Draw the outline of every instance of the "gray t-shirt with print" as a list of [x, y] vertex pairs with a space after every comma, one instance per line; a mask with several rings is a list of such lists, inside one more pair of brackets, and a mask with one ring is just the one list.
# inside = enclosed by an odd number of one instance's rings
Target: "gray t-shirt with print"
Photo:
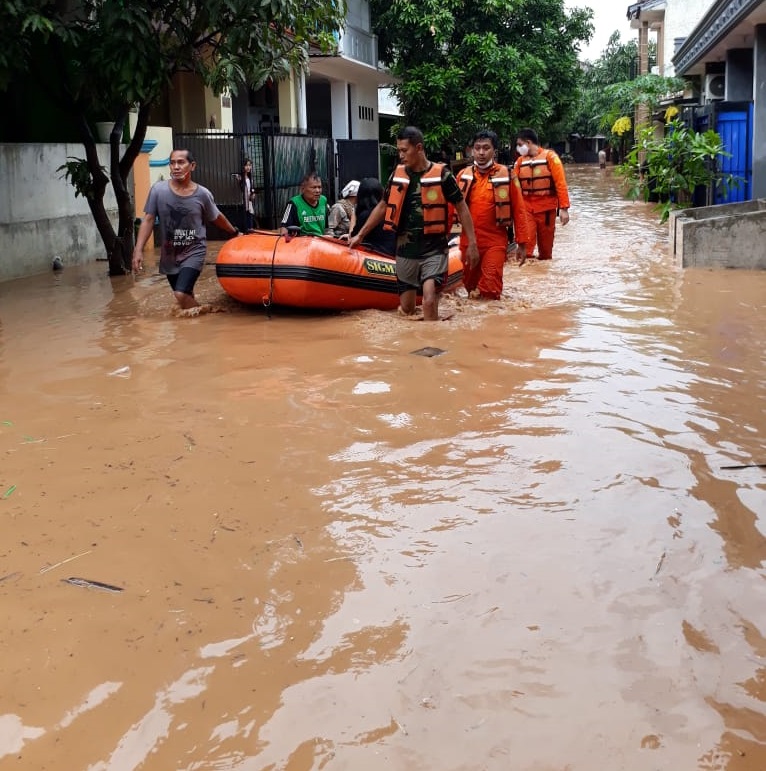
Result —
[[159, 271], [163, 274], [177, 274], [183, 266], [202, 271], [206, 255], [206, 223], [215, 220], [220, 213], [209, 190], [199, 184], [190, 196], [180, 196], [172, 191], [168, 181], [159, 181], [151, 187], [145, 209], [145, 213], [159, 217], [161, 244]]

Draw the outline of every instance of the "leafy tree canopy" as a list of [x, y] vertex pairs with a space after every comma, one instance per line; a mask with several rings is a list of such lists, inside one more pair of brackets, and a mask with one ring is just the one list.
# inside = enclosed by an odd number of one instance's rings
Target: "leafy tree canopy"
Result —
[[552, 139], [576, 99], [579, 73], [577, 58], [580, 43], [590, 40], [593, 30], [591, 9], [565, 10], [562, 0], [390, 0], [370, 0], [381, 57], [402, 81], [393, 88], [403, 108], [404, 123], [417, 125], [424, 133], [429, 150], [433, 151], [445, 144], [461, 147], [479, 127], [494, 129], [501, 138], [511, 139], [521, 126], [534, 126], [544, 138]]
[[[66, 173], [77, 185], [77, 193], [86, 196], [110, 260], [110, 273], [122, 272], [133, 246], [133, 209], [125, 183], [144, 139], [150, 111], [176, 73], [192, 73], [216, 93], [246, 85], [257, 88], [269, 77], [277, 78], [306, 65], [309, 43], [327, 50], [333, 45], [332, 35], [345, 16], [345, 3], [320, 0], [58, 0], [5, 0], [0, 6], [0, 22], [7, 42], [0, 50], [0, 90], [16, 79], [35, 82], [77, 122], [86, 157], [79, 162], [88, 172], [75, 168], [77, 159], [67, 164]], [[108, 117], [113, 123], [110, 169], [100, 167], [90, 121]], [[120, 210], [118, 233], [113, 228], [103, 206], [104, 191], [111, 180]], [[138, 124], [131, 142], [120, 158], [120, 143], [129, 108], [138, 106]]]
[[615, 83], [628, 82], [637, 76], [638, 50], [637, 42], [633, 40], [626, 43], [621, 42], [619, 32], [615, 31], [610, 37], [605, 49], [595, 62], [586, 62], [583, 67], [582, 77], [579, 86], [579, 98], [573, 110], [570, 125], [572, 131], [584, 136], [594, 136], [607, 130], [615, 120], [609, 121], [606, 117], [614, 108], [614, 100], [608, 96], [605, 89]]
[[[584, 136], [604, 134], [614, 141], [612, 128], [620, 118], [633, 115], [636, 107], [643, 104], [651, 114], [663, 98], [682, 89], [684, 80], [676, 78], [667, 78], [652, 74], [638, 75], [638, 48], [636, 40], [621, 42], [619, 32], [614, 32], [601, 55], [595, 62], [586, 64], [584, 68], [577, 102], [570, 125], [572, 131]], [[656, 44], [650, 43], [649, 64], [656, 59]]]

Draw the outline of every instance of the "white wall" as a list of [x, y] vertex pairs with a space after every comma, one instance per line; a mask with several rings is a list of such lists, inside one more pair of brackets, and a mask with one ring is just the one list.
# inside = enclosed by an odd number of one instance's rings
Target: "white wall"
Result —
[[[0, 281], [31, 275], [50, 270], [52, 258], [60, 254], [65, 264], [86, 262], [105, 257], [105, 251], [86, 201], [81, 197], [75, 197], [74, 188], [62, 178], [58, 169], [70, 157], [84, 157], [83, 146], [78, 144], [0, 144], [0, 271]], [[116, 222], [116, 202], [110, 187], [105, 198], [107, 210]], [[98, 149], [102, 165], [108, 166], [109, 147], [99, 144]]]
[[378, 101], [379, 113], [386, 115], [400, 116], [402, 113], [397, 99], [389, 88], [378, 88]]
[[332, 137], [347, 138], [349, 135], [348, 114], [349, 116], [349, 104], [347, 84], [345, 81], [330, 81], [331, 107]]
[[345, 22], [349, 25], [368, 32], [370, 31], [370, 19], [369, 4], [368, 0], [348, 0], [347, 5], [347, 12]]
[[[351, 90], [351, 106], [352, 134], [354, 139], [377, 139], [379, 134], [378, 123], [378, 89], [376, 81], [370, 81], [366, 83], [362, 82], [352, 85]], [[367, 108], [368, 112], [360, 118], [359, 106]]]
[[663, 55], [664, 75], [670, 78], [676, 74], [671, 60], [674, 55], [674, 42], [676, 38], [685, 38], [690, 34], [713, 4], [714, 0], [666, 0], [666, 6], [664, 22], [664, 51]]

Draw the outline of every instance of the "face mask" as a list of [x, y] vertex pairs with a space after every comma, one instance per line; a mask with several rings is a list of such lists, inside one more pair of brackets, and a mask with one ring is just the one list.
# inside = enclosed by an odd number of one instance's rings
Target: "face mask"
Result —
[[521, 145], [517, 146], [517, 150], [520, 155], [523, 156], [527, 156], [529, 153], [529, 147], [526, 143]]

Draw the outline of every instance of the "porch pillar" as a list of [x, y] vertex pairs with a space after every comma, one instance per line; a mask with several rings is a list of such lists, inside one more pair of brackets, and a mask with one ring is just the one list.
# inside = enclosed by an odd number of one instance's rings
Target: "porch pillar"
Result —
[[277, 90], [278, 96], [279, 125], [284, 128], [298, 128], [298, 113], [297, 106], [298, 98], [297, 75], [293, 70], [288, 77], [278, 82]]
[[344, 81], [331, 81], [331, 107], [332, 137], [339, 139], [349, 139], [353, 138], [350, 131], [351, 127], [349, 123], [349, 91], [348, 84]]
[[305, 73], [302, 69], [297, 76], [297, 93], [298, 129], [303, 130], [307, 130], [307, 107], [306, 82]]
[[[639, 69], [639, 75], [643, 75], [648, 74], [649, 70], [648, 48], [649, 36], [649, 25], [647, 21], [643, 21], [638, 31], [638, 47]], [[645, 104], [640, 104], [636, 106], [634, 118], [636, 133], [636, 137], [638, 128], [646, 124], [649, 117], [647, 108]]]
[[753, 98], [753, 49], [729, 49], [726, 54], [726, 67], [725, 71], [726, 87], [726, 101], [743, 101], [750, 102]]

